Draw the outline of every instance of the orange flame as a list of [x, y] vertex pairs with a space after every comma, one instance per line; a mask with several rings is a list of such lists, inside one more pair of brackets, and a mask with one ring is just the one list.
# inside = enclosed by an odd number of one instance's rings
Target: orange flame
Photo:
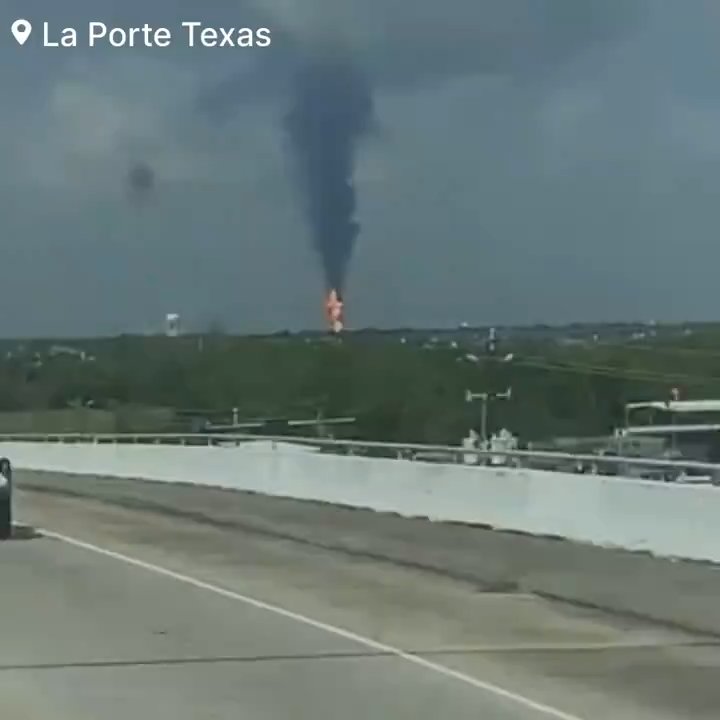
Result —
[[326, 315], [329, 327], [332, 332], [337, 333], [341, 332], [344, 328], [344, 318], [343, 303], [336, 289], [332, 289], [328, 294], [326, 301]]

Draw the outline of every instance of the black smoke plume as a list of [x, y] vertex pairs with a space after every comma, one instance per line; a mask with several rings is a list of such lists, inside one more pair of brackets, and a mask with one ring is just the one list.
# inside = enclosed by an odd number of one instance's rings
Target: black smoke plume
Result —
[[145, 162], [139, 162], [131, 166], [126, 179], [127, 187], [131, 200], [136, 201], [144, 201], [151, 195], [155, 187], [155, 172], [151, 166]]
[[335, 59], [312, 60], [303, 66], [295, 78], [293, 102], [285, 120], [314, 243], [321, 259], [328, 289], [343, 291], [349, 263], [360, 228], [355, 218], [357, 200], [353, 179], [358, 142], [371, 130], [374, 115], [372, 89], [365, 76], [349, 62]]

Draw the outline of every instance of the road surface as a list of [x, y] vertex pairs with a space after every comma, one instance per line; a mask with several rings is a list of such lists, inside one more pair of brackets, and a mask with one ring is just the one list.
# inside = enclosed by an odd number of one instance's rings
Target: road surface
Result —
[[457, 579], [236, 529], [80, 498], [19, 491], [17, 519], [41, 534], [21, 529], [16, 540], [0, 544], [0, 707], [3, 720], [112, 720], [129, 717], [182, 720], [378, 719], [589, 720], [660, 720], [716, 717], [720, 701], [720, 640], [556, 604], [525, 593], [489, 592]]

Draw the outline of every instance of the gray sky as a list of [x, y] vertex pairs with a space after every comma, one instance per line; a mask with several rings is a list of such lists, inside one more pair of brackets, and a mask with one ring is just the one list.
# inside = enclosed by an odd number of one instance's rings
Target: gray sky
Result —
[[[157, 327], [166, 312], [179, 311], [188, 324], [204, 326], [219, 318], [228, 328], [247, 332], [322, 326], [322, 280], [287, 161], [287, 144], [281, 128], [293, 69], [303, 55], [327, 46], [352, 56], [371, 77], [376, 89], [378, 131], [360, 148], [357, 178], [362, 229], [349, 277], [346, 308], [351, 326], [431, 325], [652, 319], [673, 320], [717, 318], [720, 252], [720, 7], [715, 0], [304, 0], [153, 0], [5, 0], [0, 11], [0, 194], [6, 310], [0, 316], [0, 335], [111, 333]], [[275, 33], [272, 49], [64, 49], [40, 48], [40, 32], [22, 49], [9, 37], [9, 24], [19, 16], [60, 27], [100, 20], [126, 25], [148, 22], [177, 29], [182, 20], [202, 19], [214, 25], [267, 25]], [[138, 160], [152, 164], [157, 177], [154, 195], [141, 205], [129, 203], [123, 181]]]

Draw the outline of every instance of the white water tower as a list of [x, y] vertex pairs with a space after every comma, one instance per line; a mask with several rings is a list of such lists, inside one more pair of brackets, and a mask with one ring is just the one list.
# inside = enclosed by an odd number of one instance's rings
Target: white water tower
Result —
[[179, 314], [173, 313], [167, 313], [165, 321], [165, 332], [166, 336], [171, 337], [177, 337], [180, 333], [180, 318]]

